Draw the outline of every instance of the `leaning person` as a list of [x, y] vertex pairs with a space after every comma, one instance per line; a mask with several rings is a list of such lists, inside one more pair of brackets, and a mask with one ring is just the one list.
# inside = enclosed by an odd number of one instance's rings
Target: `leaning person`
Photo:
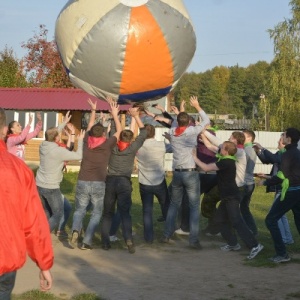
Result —
[[216, 163], [206, 164], [199, 160], [196, 155], [196, 150], [193, 154], [194, 159], [196, 164], [205, 172], [216, 171], [219, 192], [221, 201], [214, 216], [214, 223], [219, 226], [222, 237], [229, 243], [221, 247], [221, 250], [226, 252], [231, 251], [237, 251], [241, 249], [236, 236], [233, 231], [232, 226], [249, 249], [251, 249], [247, 258], [252, 259], [263, 249], [262, 245], [258, 243], [253, 234], [244, 222], [240, 212], [240, 193], [236, 181], [236, 159], [235, 155], [237, 152], [237, 147], [234, 142], [225, 141], [220, 148], [220, 154], [217, 155], [219, 159]]
[[91, 107], [91, 114], [90, 119], [84, 139], [83, 150], [83, 155], [82, 159], [76, 187], [75, 202], [75, 211], [73, 217], [71, 244], [76, 245], [82, 228], [82, 223], [87, 211], [88, 206], [91, 202], [92, 207], [90, 219], [84, 235], [83, 242], [80, 248], [82, 250], [92, 250], [92, 241], [96, 230], [99, 225], [103, 208], [103, 201], [105, 192], [107, 169], [112, 150], [116, 146], [121, 130], [121, 124], [118, 117], [119, 107], [111, 98], [106, 99], [110, 103], [111, 113], [114, 119], [113, 126], [117, 127], [112, 129], [115, 133], [109, 138], [106, 137], [105, 127], [99, 123], [94, 124], [96, 112], [96, 102], [94, 103], [89, 99], [88, 103]]
[[[78, 147], [76, 152], [69, 151], [65, 148], [59, 146], [57, 143], [60, 139], [59, 134], [59, 128], [57, 127], [48, 129], [45, 134], [45, 141], [41, 143], [39, 150], [40, 158], [40, 164], [36, 176], [36, 182], [39, 194], [44, 206], [45, 211], [48, 215], [48, 219], [51, 233], [58, 225], [63, 215], [63, 207], [62, 194], [60, 190], [60, 184], [63, 178], [63, 169], [65, 161], [76, 160], [82, 160], [82, 151], [83, 139], [85, 132], [81, 130], [80, 134], [78, 136]], [[61, 128], [64, 128], [66, 124], [71, 118], [68, 111]], [[51, 215], [49, 214], [49, 210], [51, 211]]]
[[116, 146], [113, 149], [108, 166], [108, 175], [106, 181], [103, 214], [101, 229], [102, 248], [105, 250], [111, 249], [109, 235], [112, 222], [113, 215], [114, 217], [116, 202], [121, 218], [123, 237], [130, 254], [136, 253], [132, 235], [132, 223], [130, 211], [131, 211], [132, 200], [131, 196], [132, 188], [131, 176], [134, 163], [135, 155], [146, 139], [147, 133], [139, 116], [139, 112], [138, 108], [130, 108], [129, 113], [135, 120], [140, 130], [140, 132], [134, 142], [133, 139], [134, 136], [132, 130], [123, 130], [120, 134], [120, 139]]

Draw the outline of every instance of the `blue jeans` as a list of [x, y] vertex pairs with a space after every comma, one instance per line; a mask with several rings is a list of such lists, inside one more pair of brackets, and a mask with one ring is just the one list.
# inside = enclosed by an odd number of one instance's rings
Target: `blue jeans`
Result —
[[[215, 174], [207, 174], [199, 173], [200, 186], [200, 190], [201, 194], [205, 194], [209, 192], [213, 188], [217, 185], [217, 175]], [[179, 228], [180, 228], [184, 231], [189, 232], [189, 206], [188, 197], [185, 191], [184, 190], [183, 196], [183, 200], [182, 200], [180, 224]]]
[[153, 208], [154, 196], [156, 196], [160, 205], [163, 216], [166, 220], [168, 206], [167, 208], [165, 204], [169, 202], [168, 197], [168, 191], [166, 181], [165, 179], [158, 185], [153, 186], [149, 185], [139, 184], [140, 193], [143, 207], [143, 214], [144, 234], [144, 238], [146, 242], [153, 242], [154, 237], [153, 228]]
[[[72, 207], [70, 203], [66, 197], [65, 198], [63, 194], [62, 193], [61, 198], [63, 202], [63, 215], [60, 220], [58, 227], [58, 231], [64, 231], [65, 229], [66, 224], [69, 218], [70, 214], [72, 210]], [[51, 214], [53, 214], [51, 209], [47, 202], [44, 203], [44, 204], [46, 208], [48, 218], [49, 217], [53, 215]]]
[[286, 213], [290, 210], [292, 210], [294, 217], [294, 221], [296, 226], [299, 233], [300, 234], [300, 188], [293, 191], [291, 187], [286, 193], [284, 200], [280, 202], [280, 197], [276, 198], [265, 220], [266, 225], [269, 230], [272, 237], [275, 249], [277, 255], [283, 256], [286, 255], [286, 248], [282, 238], [280, 230], [278, 224], [278, 220]]
[[16, 275], [16, 271], [12, 271], [14, 272], [11, 272], [0, 275], [0, 299], [3, 300], [10, 300], [11, 298], [11, 294], [15, 284]]
[[247, 226], [244, 221], [241, 215], [240, 210], [240, 196], [238, 195], [235, 197], [227, 197], [222, 199], [217, 209], [216, 213], [214, 217], [214, 221], [219, 231], [230, 246], [234, 246], [238, 243], [237, 238], [232, 229], [233, 228], [235, 229], [239, 236], [250, 250], [258, 244], [253, 234]]
[[131, 181], [129, 177], [121, 176], [108, 176], [106, 181], [106, 185], [104, 201], [103, 218], [102, 220], [101, 233], [102, 244], [106, 245], [110, 243], [109, 239], [109, 235], [111, 227], [112, 221], [115, 211], [116, 201], [121, 218], [122, 229], [123, 235], [125, 241], [132, 240], [132, 222], [130, 212], [131, 207], [132, 203], [131, 195], [132, 191], [132, 186]]
[[66, 197], [65, 198], [63, 194], [62, 196], [63, 200], [63, 215], [61, 219], [58, 227], [58, 231], [64, 231], [69, 218], [70, 214], [72, 210], [72, 206]]
[[256, 224], [252, 214], [249, 207], [251, 199], [251, 197], [255, 188], [255, 184], [250, 184], [252, 185], [245, 185], [244, 188], [244, 192], [241, 198], [240, 207], [241, 214], [245, 222], [248, 227], [252, 232], [255, 236], [258, 233]]
[[[294, 242], [290, 228], [288, 219], [286, 215], [283, 215], [278, 221], [278, 226], [284, 243], [286, 244], [290, 244]], [[275, 193], [274, 202], [281, 194], [281, 192], [277, 192]]]
[[190, 214], [190, 221], [189, 219], [190, 228], [189, 243], [194, 244], [199, 242], [199, 216], [200, 194], [200, 185], [198, 171], [182, 172], [174, 171], [173, 173], [171, 198], [170, 204], [165, 225], [164, 234], [165, 237], [170, 238], [173, 234], [175, 230], [175, 225], [179, 207], [182, 203], [183, 194], [184, 188], [186, 192], [188, 197]]
[[50, 232], [52, 232], [58, 225], [63, 215], [63, 203], [60, 189], [50, 189], [44, 188], [37, 186], [39, 194], [43, 204], [45, 212], [47, 216], [50, 228]]
[[92, 240], [97, 227], [99, 225], [103, 208], [103, 202], [105, 191], [105, 182], [97, 181], [84, 181], [78, 180], [76, 188], [75, 203], [75, 211], [73, 217], [72, 231], [75, 230], [79, 232], [81, 231], [83, 218], [85, 217], [89, 203], [91, 202], [92, 206], [92, 210], [90, 220], [87, 228], [84, 235], [83, 243], [90, 245], [92, 245]]

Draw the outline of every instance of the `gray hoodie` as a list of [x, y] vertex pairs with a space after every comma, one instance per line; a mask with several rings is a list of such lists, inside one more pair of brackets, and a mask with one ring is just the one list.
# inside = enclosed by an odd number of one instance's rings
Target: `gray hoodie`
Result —
[[61, 147], [54, 142], [45, 141], [41, 143], [39, 150], [40, 158], [40, 165], [36, 175], [36, 182], [37, 186], [44, 188], [51, 189], [56, 189], [60, 187], [60, 184], [63, 178], [63, 173], [62, 171], [65, 161], [76, 160], [82, 160], [82, 154], [83, 140], [79, 138], [78, 143], [78, 148], [76, 152], [69, 151], [65, 148]]

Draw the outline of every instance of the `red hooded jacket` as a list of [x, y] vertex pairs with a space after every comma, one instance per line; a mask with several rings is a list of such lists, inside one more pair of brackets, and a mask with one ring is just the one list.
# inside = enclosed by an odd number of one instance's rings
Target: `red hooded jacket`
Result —
[[26, 166], [24, 162], [17, 157], [9, 153], [3, 140], [0, 140], [0, 231], [0, 275], [19, 269], [25, 264], [27, 252], [30, 257], [38, 266], [42, 270], [49, 270], [53, 264], [53, 253], [49, 225], [43, 208], [37, 190], [32, 170]]

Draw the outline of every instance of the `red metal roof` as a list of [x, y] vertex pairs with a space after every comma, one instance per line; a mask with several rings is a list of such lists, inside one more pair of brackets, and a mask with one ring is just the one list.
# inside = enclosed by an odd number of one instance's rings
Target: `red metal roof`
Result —
[[[97, 110], [109, 110], [109, 106], [107, 102], [99, 99], [79, 89], [50, 88], [0, 88], [0, 107], [4, 109], [19, 110], [49, 110], [53, 111], [66, 110], [90, 110], [90, 105], [86, 102], [89, 98], [93, 101], [97, 100]], [[132, 105], [120, 105], [120, 110], [128, 110]]]

